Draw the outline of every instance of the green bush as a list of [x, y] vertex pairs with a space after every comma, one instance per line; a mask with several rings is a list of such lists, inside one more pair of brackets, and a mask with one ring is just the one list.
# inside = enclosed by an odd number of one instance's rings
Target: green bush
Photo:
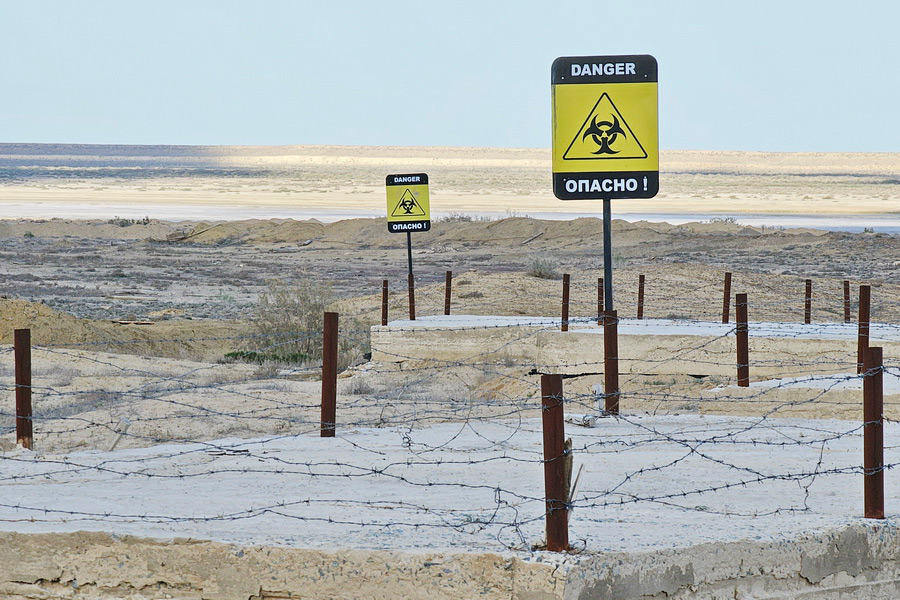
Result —
[[227, 352], [223, 357], [228, 361], [236, 361], [259, 364], [270, 362], [297, 364], [303, 364], [309, 360], [309, 356], [301, 353], [278, 353], [274, 352], [268, 353], [247, 350]]

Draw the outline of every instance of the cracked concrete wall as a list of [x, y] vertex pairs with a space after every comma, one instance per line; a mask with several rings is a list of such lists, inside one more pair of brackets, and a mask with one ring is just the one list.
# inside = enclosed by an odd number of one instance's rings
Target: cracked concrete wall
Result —
[[605, 554], [581, 561], [569, 574], [564, 600], [724, 600], [747, 599], [844, 600], [852, 598], [883, 600], [900, 598], [900, 532], [888, 522], [872, 524], [857, 524], [838, 530], [809, 534], [788, 541], [717, 543], [699, 545], [691, 548], [641, 553]]
[[180, 539], [167, 541], [97, 533], [80, 532], [64, 534], [0, 534], [0, 597], [10, 600], [72, 598], [86, 599], [124, 599], [169, 598], [180, 600], [270, 600], [301, 597], [305, 600], [349, 599], [393, 600], [412, 598], [443, 600], [475, 597], [488, 599], [555, 600], [561, 598], [565, 577], [546, 564], [535, 564], [493, 554], [415, 554], [351, 550], [330, 552], [277, 547], [241, 547], [212, 542]]
[[373, 600], [474, 598], [516, 600], [727, 600], [743, 599], [842, 600], [853, 598], [884, 600], [900, 598], [900, 532], [889, 521], [857, 524], [780, 541], [712, 543], [682, 549], [569, 556], [562, 567], [492, 554], [433, 554], [351, 550], [330, 552], [276, 547], [242, 547], [219, 543], [180, 539], [166, 541], [98, 533], [36, 534], [0, 533], [0, 597], [12, 600], [74, 598], [85, 600], [170, 598], [178, 600], [282, 600], [290, 597], [311, 600], [364, 598]]

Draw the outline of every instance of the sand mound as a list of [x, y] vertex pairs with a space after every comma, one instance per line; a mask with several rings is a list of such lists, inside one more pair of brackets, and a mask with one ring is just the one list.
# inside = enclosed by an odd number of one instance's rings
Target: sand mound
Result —
[[136, 240], [150, 238], [164, 239], [171, 233], [183, 226], [179, 223], [151, 220], [145, 224], [141, 222], [136, 223], [123, 219], [106, 221], [102, 220], [84, 220], [62, 219], [36, 220], [17, 219], [0, 221], [0, 238], [20, 238], [27, 237], [50, 238], [72, 237], [79, 238], [94, 238], [128, 240]]
[[38, 345], [61, 344], [74, 344], [103, 339], [121, 340], [126, 339], [117, 331], [94, 322], [77, 318], [54, 310], [45, 305], [19, 300], [5, 300], [0, 301], [0, 341], [11, 344], [13, 329], [28, 328], [32, 329], [32, 342]]
[[[241, 243], [254, 244], [280, 243], [285, 244], [301, 244], [311, 239], [320, 244], [386, 247], [393, 247], [402, 243], [402, 237], [388, 232], [384, 219], [348, 219], [326, 224], [313, 220], [305, 221], [283, 220], [248, 220], [219, 223], [197, 223], [182, 241], [207, 244]], [[569, 220], [545, 220], [526, 217], [512, 217], [494, 221], [447, 220], [434, 222], [430, 232], [415, 234], [416, 246], [429, 246], [453, 244], [478, 244], [482, 245], [521, 244], [534, 238], [529, 244], [533, 247], [564, 247], [582, 244], [585, 239], [600, 239], [603, 231], [602, 220], [594, 217], [585, 217]], [[622, 220], [613, 220], [613, 231], [617, 245], [630, 245], [664, 240], [668, 236], [685, 236], [694, 234], [756, 237], [775, 234], [771, 229], [765, 231], [726, 221], [704, 223], [695, 222], [678, 225], [642, 221], [633, 223]], [[824, 231], [804, 229], [776, 231], [780, 235], [802, 237], [827, 235]]]
[[250, 220], [219, 223], [207, 223], [203, 222], [196, 224], [183, 240], [191, 242], [209, 244], [236, 243], [278, 243], [299, 242], [323, 236], [323, 226], [319, 221], [269, 220]]
[[247, 329], [243, 323], [216, 321], [168, 321], [151, 325], [122, 325], [107, 321], [96, 321], [81, 319], [52, 309], [46, 305], [13, 299], [0, 299], [0, 343], [12, 344], [14, 329], [29, 328], [32, 332], [32, 344], [43, 346], [79, 346], [118, 353], [181, 358], [192, 358], [213, 360], [236, 348], [241, 343], [237, 340], [217, 339], [243, 335]]
[[[220, 245], [231, 244], [303, 244], [311, 240], [324, 245], [351, 245], [359, 247], [394, 247], [402, 243], [402, 237], [388, 232], [383, 218], [366, 219], [356, 218], [324, 224], [316, 220], [271, 219], [267, 220], [254, 219], [222, 222], [174, 222], [151, 221], [147, 225], [137, 224], [121, 226], [104, 221], [84, 221], [57, 219], [42, 221], [17, 220], [0, 222], [0, 238], [92, 238]], [[526, 217], [512, 217], [493, 221], [465, 220], [450, 219], [433, 221], [432, 231], [415, 234], [416, 246], [429, 246], [463, 244], [495, 245], [528, 243], [532, 247], [548, 247], [561, 248], [582, 244], [585, 239], [599, 239], [603, 232], [602, 220], [595, 217], [585, 217], [568, 220], [545, 220]], [[811, 229], [763, 229], [745, 226], [729, 221], [693, 222], [680, 225], [645, 221], [631, 222], [615, 219], [612, 224], [616, 245], [631, 245], [664, 240], [668, 236], [686, 236], [690, 235], [758, 237], [769, 236], [798, 238], [826, 236], [828, 232]]]

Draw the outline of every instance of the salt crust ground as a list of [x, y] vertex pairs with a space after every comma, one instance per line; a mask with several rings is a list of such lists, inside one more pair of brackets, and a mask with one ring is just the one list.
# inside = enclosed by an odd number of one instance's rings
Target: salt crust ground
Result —
[[[0, 166], [28, 167], [34, 176], [1, 182], [0, 204], [6, 214], [41, 218], [48, 214], [91, 215], [176, 215], [180, 218], [209, 218], [210, 214], [274, 216], [289, 208], [319, 209], [327, 215], [343, 210], [382, 215], [384, 175], [414, 169], [426, 170], [430, 175], [433, 211], [461, 211], [596, 212], [589, 202], [562, 202], [553, 198], [549, 183], [550, 157], [548, 149], [321, 146], [244, 147], [146, 147], [1, 144]], [[900, 153], [791, 153], [664, 151], [661, 156], [661, 193], [654, 199], [617, 202], [614, 211], [634, 213], [718, 213], [885, 214], [897, 212], [896, 176], [900, 171]], [[183, 175], [186, 167], [206, 167], [218, 175], [166, 177], [172, 169]]]
[[[468, 552], [497, 552], [527, 557], [543, 536], [542, 467], [540, 421], [449, 423], [431, 427], [343, 430], [333, 440], [309, 435], [165, 446], [109, 452], [89, 451], [37, 458], [21, 449], [4, 454], [0, 530], [30, 533], [90, 530], [159, 538], [195, 538], [247, 545], [278, 545], [298, 548]], [[567, 426], [575, 447], [575, 468], [585, 467], [570, 527], [572, 545], [590, 552], [627, 551], [680, 547], [715, 541], [788, 539], [802, 532], [862, 522], [862, 477], [859, 473], [796, 475], [859, 467], [862, 457], [860, 424], [844, 421], [693, 416], [627, 416], [604, 419], [594, 428]], [[886, 430], [886, 464], [897, 463], [899, 424], [889, 423]], [[888, 475], [886, 495], [889, 518], [895, 520], [900, 502], [900, 483]], [[736, 486], [711, 493], [706, 490], [728, 484]], [[777, 478], [741, 485], [770, 475]], [[523, 524], [518, 530], [508, 524], [516, 520]]]

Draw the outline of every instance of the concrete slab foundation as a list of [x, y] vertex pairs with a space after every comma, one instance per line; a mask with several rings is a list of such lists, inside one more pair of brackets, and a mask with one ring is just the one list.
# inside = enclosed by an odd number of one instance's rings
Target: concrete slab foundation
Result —
[[157, 540], [101, 533], [0, 534], [0, 596], [11, 600], [73, 598], [89, 599], [264, 600], [299, 598], [310, 600], [340, 599], [447, 599], [474, 598], [519, 600], [778, 599], [830, 600], [857, 598], [892, 600], [900, 596], [900, 534], [892, 523], [855, 523], [840, 529], [806, 535], [790, 540], [718, 543], [649, 552], [558, 555], [542, 554], [519, 557], [494, 554], [421, 554], [352, 550], [330, 552], [278, 547], [244, 547], [189, 539]]

